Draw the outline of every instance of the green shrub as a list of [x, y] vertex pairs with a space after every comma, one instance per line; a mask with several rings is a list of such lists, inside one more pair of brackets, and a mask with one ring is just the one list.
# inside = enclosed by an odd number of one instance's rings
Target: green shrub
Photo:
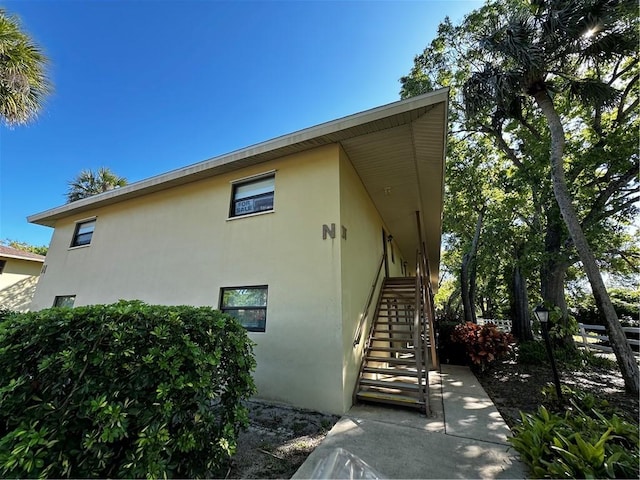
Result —
[[461, 324], [459, 321], [444, 321], [440, 320], [437, 324], [438, 334], [438, 356], [441, 362], [448, 364], [461, 365], [467, 365], [467, 357], [464, 346], [453, 342], [452, 335], [455, 327]]
[[530, 468], [534, 478], [638, 478], [640, 457], [637, 423], [619, 416], [608, 408], [606, 402], [598, 402], [592, 395], [571, 391], [570, 406], [562, 415], [550, 412], [542, 405], [536, 413], [521, 413], [521, 423], [513, 428], [513, 437], [508, 439]]
[[15, 313], [17, 313], [12, 310], [9, 309], [2, 306], [0, 306], [0, 321], [4, 320], [7, 317], [11, 314]]
[[483, 369], [487, 367], [490, 363], [497, 359], [508, 355], [511, 351], [514, 340], [511, 334], [500, 331], [494, 323], [488, 323], [481, 326], [467, 321], [465, 324], [460, 324], [455, 327], [452, 336], [452, 342], [464, 345], [467, 354], [472, 363]]
[[536, 341], [526, 341], [519, 344], [517, 348], [517, 359], [518, 363], [528, 365], [535, 365], [544, 364], [548, 358], [546, 349], [544, 343]]
[[73, 308], [56, 308], [6, 317], [0, 324], [0, 476], [7, 477], [141, 478], [182, 477], [214, 477], [224, 475], [223, 468], [234, 451], [238, 429], [247, 423], [247, 412], [240, 402], [255, 391], [251, 373], [255, 365], [251, 345], [244, 328], [231, 318], [207, 307], [157, 306], [122, 301], [115, 304]]
[[[611, 301], [621, 323], [624, 326], [638, 327], [640, 314], [640, 289], [611, 288], [609, 291]], [[572, 299], [571, 306], [578, 322], [589, 324], [607, 325], [606, 321], [603, 315], [598, 309], [592, 294], [584, 293], [577, 298]]]

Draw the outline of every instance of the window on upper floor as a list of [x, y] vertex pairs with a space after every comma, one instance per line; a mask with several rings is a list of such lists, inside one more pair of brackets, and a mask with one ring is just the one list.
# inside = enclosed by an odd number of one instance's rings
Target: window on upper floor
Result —
[[230, 217], [235, 217], [274, 210], [274, 196], [275, 176], [272, 172], [271, 174], [244, 181], [239, 181], [233, 184], [232, 189], [232, 197], [230, 211]]
[[257, 332], [264, 332], [266, 328], [267, 296], [268, 286], [254, 286], [252, 287], [230, 287], [221, 289], [220, 302], [220, 310], [231, 315], [239, 321], [248, 331]]
[[91, 242], [92, 236], [95, 228], [96, 220], [92, 218], [91, 220], [83, 221], [76, 223], [75, 229], [72, 241], [70, 246], [73, 247], [89, 245]]
[[53, 306], [56, 307], [63, 307], [72, 308], [74, 305], [76, 295], [65, 295], [63, 296], [57, 296], [55, 297]]

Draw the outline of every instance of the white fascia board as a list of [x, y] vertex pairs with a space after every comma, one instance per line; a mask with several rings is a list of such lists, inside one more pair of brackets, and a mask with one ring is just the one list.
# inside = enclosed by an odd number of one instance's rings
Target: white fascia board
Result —
[[4, 253], [0, 253], [0, 258], [17, 259], [17, 260], [30, 261], [41, 263], [44, 263], [45, 259], [44, 257], [42, 258], [36, 258], [18, 255], [8, 254]]

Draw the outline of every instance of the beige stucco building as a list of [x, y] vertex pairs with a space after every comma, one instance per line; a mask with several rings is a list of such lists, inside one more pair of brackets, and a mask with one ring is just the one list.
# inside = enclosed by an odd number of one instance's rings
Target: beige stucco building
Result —
[[257, 360], [255, 376], [259, 397], [328, 412], [343, 413], [351, 406], [353, 391], [363, 351], [363, 342], [354, 345], [354, 338], [384, 250], [386, 276], [403, 276], [412, 271], [419, 242], [415, 212], [419, 214], [431, 270], [431, 281], [437, 285], [439, 259], [448, 91], [441, 90], [329, 122], [28, 217], [30, 222], [55, 228], [43, 272], [32, 303], [33, 311], [57, 305], [80, 305], [115, 302], [120, 299], [139, 299], [148, 303], [210, 305], [236, 315], [249, 328]]
[[0, 245], [0, 308], [16, 311], [27, 311], [31, 303], [42, 267], [45, 260], [44, 256], [24, 251], [7, 246]]

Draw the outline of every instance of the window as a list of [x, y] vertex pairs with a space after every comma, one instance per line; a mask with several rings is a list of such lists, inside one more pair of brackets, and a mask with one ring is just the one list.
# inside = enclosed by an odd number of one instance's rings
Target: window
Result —
[[244, 287], [222, 288], [220, 298], [220, 310], [233, 316], [249, 331], [258, 332], [264, 332], [266, 325], [267, 295], [267, 286], [259, 286], [255, 287]]
[[75, 299], [75, 295], [67, 295], [65, 296], [56, 296], [54, 302], [54, 307], [61, 307], [72, 308], [74, 305]]
[[2, 274], [6, 265], [7, 261], [5, 260], [0, 260], [0, 274]]
[[230, 217], [234, 217], [267, 211], [272, 211], [274, 206], [274, 191], [275, 177], [273, 174], [248, 181], [240, 182], [233, 184], [232, 199], [230, 213]]
[[76, 225], [71, 247], [82, 246], [90, 244], [95, 227], [96, 219], [91, 220], [82, 222], [78, 222]]

